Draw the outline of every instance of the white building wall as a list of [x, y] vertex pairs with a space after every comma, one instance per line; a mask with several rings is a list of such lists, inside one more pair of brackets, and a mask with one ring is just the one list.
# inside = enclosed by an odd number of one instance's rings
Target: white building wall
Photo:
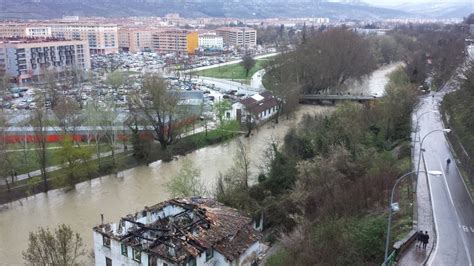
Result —
[[[127, 256], [121, 255], [121, 243], [117, 241], [111, 239], [111, 243], [110, 248], [103, 246], [103, 239], [102, 235], [94, 231], [94, 249], [95, 265], [100, 266], [106, 266], [106, 257], [112, 259], [112, 265], [125, 265], [129, 266], [148, 265], [148, 256], [145, 252], [141, 254], [141, 263], [133, 260], [133, 254], [132, 247], [128, 246], [127, 249]], [[164, 264], [160, 261], [162, 263], [157, 265], [162, 265]]]
[[199, 48], [203, 48], [203, 49], [207, 48], [220, 49], [222, 50], [224, 45], [223, 37], [222, 36], [212, 35], [202, 35], [200, 36], [199, 37], [198, 44]]

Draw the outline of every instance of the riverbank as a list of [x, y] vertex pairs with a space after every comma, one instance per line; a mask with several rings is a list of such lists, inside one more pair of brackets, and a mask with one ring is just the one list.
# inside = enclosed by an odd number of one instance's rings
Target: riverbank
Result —
[[[170, 161], [176, 156], [182, 156], [189, 153], [207, 146], [212, 145], [226, 141], [238, 135], [238, 133], [215, 129], [208, 131], [207, 136], [205, 132], [201, 132], [183, 138], [176, 143], [169, 146], [167, 150], [163, 150], [158, 143], [152, 143], [148, 160], [139, 160], [133, 156], [133, 151], [128, 151], [118, 152], [114, 161], [111, 155], [104, 157], [92, 159], [87, 163], [97, 165], [97, 171], [92, 172], [85, 175], [76, 177], [72, 183], [67, 171], [64, 168], [57, 166], [48, 172], [48, 186], [49, 190], [66, 188], [70, 188], [79, 183], [97, 178], [103, 176], [121, 172], [141, 165], [147, 165], [147, 162], [162, 161]], [[44, 188], [43, 181], [40, 175], [26, 179], [17, 181], [9, 186], [5, 185], [0, 185], [0, 205], [13, 201], [32, 196], [40, 193], [44, 193]]]

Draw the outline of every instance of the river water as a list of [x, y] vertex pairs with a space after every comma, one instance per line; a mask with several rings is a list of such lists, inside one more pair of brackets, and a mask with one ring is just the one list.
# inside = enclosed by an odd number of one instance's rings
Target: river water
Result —
[[[201, 179], [211, 191], [214, 187], [219, 172], [224, 172], [233, 165], [233, 158], [238, 149], [238, 140], [236, 139], [225, 143], [207, 147], [196, 151], [171, 162], [156, 162], [149, 165], [137, 167], [123, 172], [116, 176], [107, 176], [78, 184], [75, 189], [68, 191], [56, 190], [41, 194], [6, 205], [4, 209], [0, 211], [0, 265], [14, 265], [23, 263], [21, 253], [27, 246], [29, 232], [35, 230], [40, 226], [47, 226], [54, 227], [59, 224], [65, 223], [71, 226], [73, 230], [80, 233], [86, 246], [88, 253], [92, 253], [92, 227], [100, 223], [100, 213], [104, 214], [105, 222], [118, 222], [119, 218], [142, 209], [147, 206], [169, 199], [170, 195], [167, 191], [166, 184], [179, 170], [184, 158], [191, 160], [201, 171]], [[281, 143], [288, 129], [296, 126], [303, 114], [329, 111], [334, 107], [322, 106], [300, 106], [293, 119], [289, 120], [282, 118], [279, 124], [268, 123], [258, 130], [249, 138], [239, 138], [244, 144], [252, 162], [251, 173], [256, 176], [259, 172], [258, 167], [262, 162], [265, 148], [273, 141]], [[392, 66], [375, 72], [370, 79], [366, 80], [364, 86], [371, 90], [384, 85], [386, 81], [383, 77], [397, 66]], [[378, 77], [375, 82], [373, 77]]]

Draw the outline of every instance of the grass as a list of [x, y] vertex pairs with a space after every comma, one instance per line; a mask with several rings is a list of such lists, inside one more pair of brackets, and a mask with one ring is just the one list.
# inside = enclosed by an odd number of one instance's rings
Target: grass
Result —
[[[8, 150], [16, 150], [14, 151], [8, 152], [13, 165], [13, 169], [19, 174], [24, 174], [33, 171], [38, 170], [39, 166], [37, 146], [34, 144], [29, 143], [25, 152], [24, 148], [26, 148], [21, 144], [12, 144], [8, 145]], [[47, 166], [53, 166], [61, 164], [61, 160], [57, 157], [56, 153], [60, 150], [61, 145], [57, 143], [49, 143], [47, 146], [47, 150], [46, 154], [47, 158]], [[107, 144], [101, 144], [100, 149], [101, 153], [107, 152], [111, 150], [110, 146]], [[95, 144], [88, 145], [85, 143], [80, 144], [94, 147], [95, 152]]]
[[264, 60], [256, 60], [255, 66], [249, 71], [249, 75], [246, 77], [246, 71], [240, 63], [239, 63], [212, 68], [191, 73], [194, 75], [216, 78], [227, 79], [242, 81], [248, 83], [253, 75], [264, 67]]

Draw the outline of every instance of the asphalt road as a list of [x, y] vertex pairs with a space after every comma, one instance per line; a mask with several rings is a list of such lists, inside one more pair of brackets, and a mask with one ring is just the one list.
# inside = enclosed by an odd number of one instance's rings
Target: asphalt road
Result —
[[[437, 235], [435, 248], [428, 261], [428, 265], [473, 265], [474, 257], [474, 204], [466, 189], [466, 188], [448, 144], [447, 140], [443, 132], [434, 132], [427, 137], [423, 143], [424, 155], [427, 171], [440, 171], [439, 175], [431, 174], [427, 176], [431, 195], [434, 220]], [[434, 94], [434, 98], [430, 95], [423, 98], [419, 109], [417, 112], [417, 117], [426, 112], [428, 113], [422, 116], [419, 121], [421, 139], [433, 130], [442, 129], [443, 125], [439, 113], [428, 111], [433, 110], [439, 110], [439, 105], [446, 90]], [[415, 156], [418, 156], [419, 142], [416, 142]], [[446, 161], [449, 157], [451, 161], [448, 169]], [[427, 178], [422, 173], [419, 178]], [[431, 241], [435, 237], [431, 237]]]

